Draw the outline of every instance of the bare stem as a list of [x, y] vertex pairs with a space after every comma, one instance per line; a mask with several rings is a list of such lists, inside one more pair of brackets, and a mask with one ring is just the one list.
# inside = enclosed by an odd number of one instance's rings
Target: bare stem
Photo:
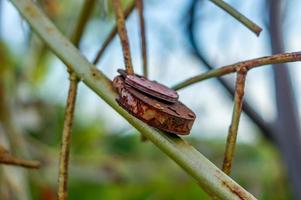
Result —
[[127, 74], [134, 74], [133, 66], [132, 64], [131, 55], [130, 51], [129, 42], [125, 25], [125, 21], [123, 12], [121, 6], [120, 0], [113, 0], [113, 4], [114, 10], [116, 17], [117, 28], [119, 35], [122, 47], [123, 54], [124, 60], [125, 65]]
[[38, 161], [27, 160], [11, 157], [13, 156], [9, 156], [5, 155], [7, 156], [0, 156], [0, 163], [2, 164], [13, 165], [27, 168], [38, 169], [40, 166], [40, 162]]
[[[143, 74], [146, 78], [148, 77], [147, 54], [147, 46], [146, 39], [144, 14], [144, 5], [143, 0], [135, 0], [136, 4], [137, 12], [138, 10], [139, 20], [140, 29], [141, 39], [141, 52], [143, 63]], [[141, 141], [147, 141], [147, 139], [145, 136], [141, 135]]]
[[301, 61], [301, 52], [293, 52], [291, 53], [284, 53], [272, 55], [244, 61], [229, 65], [214, 69], [188, 79], [174, 86], [173, 89], [178, 90], [189, 86], [198, 82], [200, 82], [208, 79], [214, 77], [222, 76], [231, 73], [240, 71], [241, 68], [246, 68], [247, 70], [262, 66], [271, 64], [275, 64], [291, 62]]
[[1, 146], [0, 147], [0, 163], [3, 164], [18, 166], [28, 168], [36, 169], [40, 167], [40, 162], [38, 161], [27, 160], [16, 158], [11, 155]]
[[250, 30], [256, 34], [258, 37], [262, 30], [263, 29], [249, 19], [236, 10], [231, 6], [224, 1], [222, 0], [211, 0], [211, 2], [212, 2], [219, 7], [225, 11], [233, 17], [240, 22]]
[[67, 199], [68, 191], [67, 193], [68, 181], [68, 174], [69, 156], [70, 148], [71, 136], [73, 120], [75, 104], [76, 100], [77, 88], [78, 85], [77, 78], [74, 73], [70, 73], [70, 83], [67, 101], [67, 105], [65, 113], [64, 125], [62, 137], [61, 151], [60, 156], [59, 173], [58, 184], [59, 182], [58, 194], [58, 198], [59, 200], [63, 200]]
[[136, 7], [138, 11], [140, 27], [141, 39], [141, 52], [143, 60], [143, 74], [147, 79], [148, 75], [148, 71], [147, 54], [147, 50], [146, 33], [145, 28], [144, 11], [144, 5], [143, 0], [136, 0]]
[[[76, 75], [71, 68], [73, 66], [67, 65], [70, 79], [70, 83], [65, 114], [64, 124], [61, 147], [59, 167], [58, 184], [58, 200], [66, 200], [68, 195], [68, 176], [69, 156], [71, 141], [72, 127], [74, 115], [74, 111], [76, 100], [77, 89], [78, 83], [78, 79]], [[96, 1], [94, 0], [86, 0], [84, 4], [80, 15], [74, 31], [71, 37], [71, 40], [75, 46], [79, 47], [79, 43], [84, 31], [84, 29], [88, 21], [93, 8]]]
[[[95, 64], [96, 65], [109, 45], [111, 43], [118, 31], [117, 30], [117, 25], [115, 25], [111, 31], [101, 47], [97, 53], [97, 54], [94, 60], [93, 59], [93, 64]], [[125, 20], [127, 19], [134, 9], [135, 7], [135, 2], [133, 2], [125, 9], [124, 14]]]
[[226, 146], [223, 164], [222, 169], [225, 173], [229, 175], [231, 171], [232, 162], [234, 155], [236, 143], [238, 129], [240, 117], [242, 109], [244, 92], [245, 82], [247, 71], [248, 70], [244, 70], [237, 73], [236, 86], [235, 90], [234, 105], [231, 124], [229, 128]]

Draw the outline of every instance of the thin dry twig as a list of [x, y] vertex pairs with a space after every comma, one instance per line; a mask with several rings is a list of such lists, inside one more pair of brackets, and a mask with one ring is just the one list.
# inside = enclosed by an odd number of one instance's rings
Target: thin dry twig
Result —
[[[71, 142], [72, 127], [74, 115], [74, 111], [76, 99], [78, 82], [79, 81], [75, 73], [71, 70], [72, 66], [67, 66], [68, 68], [70, 82], [66, 107], [62, 140], [60, 156], [59, 168], [58, 185], [58, 200], [66, 200], [68, 195], [68, 174], [69, 158]], [[87, 23], [90, 16], [92, 10], [96, 1], [94, 0], [86, 0], [84, 4], [78, 21], [76, 25], [75, 30], [71, 36], [71, 40], [75, 46], [79, 47], [79, 43], [84, 31], [85, 26]]]
[[[207, 60], [204, 48], [200, 45], [204, 42], [197, 39], [200, 39], [197, 37], [198, 33], [196, 30], [196, 10], [198, 10], [197, 3], [200, 1], [194, 0], [191, 4], [190, 8], [186, 13], [188, 17], [187, 24], [187, 33], [188, 41], [191, 47], [191, 53], [203, 64], [202, 67], [204, 67], [208, 70], [212, 70], [216, 68]], [[244, 100], [243, 105], [243, 111], [258, 127], [262, 131], [260, 131], [267, 140], [275, 143], [275, 139], [273, 135], [272, 126], [264, 120], [254, 108], [248, 101]], [[216, 80], [223, 86], [225, 90], [229, 95], [226, 96], [234, 99], [235, 90], [232, 86], [229, 81], [227, 81], [222, 77], [216, 77]], [[198, 17], [198, 21], [203, 19], [199, 18]]]
[[[111, 43], [118, 31], [117, 30], [117, 25], [115, 25], [111, 31], [108, 36], [105, 40], [103, 44], [97, 53], [97, 54], [93, 61], [93, 64], [96, 65], [109, 45]], [[125, 20], [127, 19], [134, 9], [135, 7], [135, 2], [133, 2], [125, 9], [124, 14]]]
[[40, 167], [40, 163], [39, 161], [27, 160], [22, 159], [13, 157], [9, 155], [0, 155], [0, 163], [2, 164], [13, 165], [27, 168], [38, 169]]
[[28, 160], [17, 158], [16, 158], [11, 155], [1, 146], [0, 147], [0, 163], [3, 164], [18, 166], [28, 168], [34, 169], [38, 169], [40, 166], [40, 162], [38, 161]]
[[96, 2], [96, 0], [85, 0], [84, 4], [81, 11], [80, 15], [78, 19], [78, 21], [75, 27], [70, 39], [73, 44], [78, 47], [79, 44], [82, 36], [84, 32], [85, 27], [92, 13], [93, 8]]
[[224, 1], [222, 0], [211, 0], [211, 2], [212, 2], [219, 7], [225, 11], [233, 17], [240, 22], [250, 30], [256, 34], [258, 37], [262, 30], [262, 28], [260, 27], [249, 19], [236, 10], [231, 6]]
[[[144, 14], [144, 5], [143, 0], [135, 0], [136, 4], [136, 7], [138, 11], [139, 18], [139, 22], [141, 38], [141, 53], [143, 61], [143, 74], [147, 79], [148, 75], [148, 70], [147, 53], [147, 47], [146, 38]], [[141, 135], [141, 141], [147, 141], [147, 139], [145, 136]]]
[[241, 68], [245, 68], [248, 70], [258, 67], [271, 64], [275, 64], [292, 62], [301, 61], [301, 52], [294, 52], [290, 53], [284, 53], [272, 55], [244, 61], [229, 65], [214, 69], [193, 77], [186, 80], [174, 86], [173, 89], [178, 90], [189, 86], [198, 82], [200, 82], [208, 79], [214, 77], [222, 76], [228, 74], [240, 71]]
[[113, 0], [113, 4], [114, 10], [116, 17], [117, 28], [121, 43], [122, 47], [123, 54], [124, 60], [125, 65], [127, 74], [134, 74], [133, 66], [132, 64], [131, 55], [127, 33], [125, 25], [125, 21], [123, 12], [121, 6], [120, 0]]
[[147, 49], [146, 34], [145, 27], [144, 10], [144, 5], [143, 0], [136, 0], [136, 7], [138, 11], [139, 19], [140, 30], [141, 38], [141, 52], [143, 60], [143, 74], [147, 79], [148, 75], [148, 70], [147, 53]]
[[70, 77], [70, 84], [69, 88], [67, 101], [67, 105], [65, 113], [64, 125], [62, 137], [62, 141], [60, 157], [59, 172], [59, 176], [58, 183], [59, 181], [58, 198], [59, 200], [63, 200], [67, 199], [68, 191], [67, 193], [68, 181], [68, 174], [69, 156], [70, 148], [71, 136], [72, 128], [76, 98], [78, 82], [78, 80], [75, 74], [71, 72]]
[[236, 84], [234, 101], [234, 105], [231, 124], [229, 128], [226, 146], [223, 164], [222, 169], [225, 173], [229, 175], [231, 171], [232, 162], [234, 155], [236, 143], [238, 129], [240, 117], [242, 109], [244, 93], [246, 74], [247, 76], [247, 69], [243, 69], [237, 73]]

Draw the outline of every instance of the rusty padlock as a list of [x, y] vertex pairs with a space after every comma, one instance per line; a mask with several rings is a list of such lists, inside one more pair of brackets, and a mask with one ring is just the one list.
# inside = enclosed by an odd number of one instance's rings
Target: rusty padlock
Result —
[[124, 70], [117, 70], [121, 75], [114, 78], [113, 83], [114, 88], [118, 91], [119, 96], [116, 102], [126, 110], [133, 115], [151, 126], [167, 132], [182, 135], [187, 135], [189, 134], [196, 117], [193, 111], [192, 111], [178, 100], [179, 97], [177, 92], [155, 81], [151, 81], [142, 76], [136, 75], [127, 75]]

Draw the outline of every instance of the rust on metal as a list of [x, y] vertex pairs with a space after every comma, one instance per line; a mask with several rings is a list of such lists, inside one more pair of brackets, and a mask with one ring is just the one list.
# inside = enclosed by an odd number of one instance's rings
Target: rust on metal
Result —
[[148, 94], [152, 96], [169, 102], [174, 103], [178, 100], [179, 97], [176, 91], [172, 90], [161, 84], [154, 81], [151, 81], [147, 79], [144, 77], [140, 77], [133, 75], [128, 75], [125, 80], [126, 84], [127, 84], [133, 87], [138, 90]]
[[166, 101], [171, 103], [175, 103], [178, 100], [179, 96], [176, 91], [169, 88], [155, 81], [148, 80], [148, 79], [143, 76], [136, 75], [127, 75], [125, 71], [123, 70], [118, 70], [118, 71], [125, 79], [125, 83], [138, 90], [160, 100]]
[[[145, 85], [151, 84], [149, 85], [153, 86], [151, 82], [143, 77], [136, 75], [129, 75], [136, 78], [130, 77], [130, 80], [134, 80], [134, 83], [130, 81], [126, 81], [129, 76], [121, 70], [117, 71], [122, 75], [117, 77], [113, 80], [113, 84], [114, 88], [118, 91], [119, 97], [117, 100], [120, 106], [121, 106], [130, 113], [141, 120], [154, 127], [167, 132], [181, 135], [185, 135], [189, 134], [193, 124], [196, 117], [193, 111], [192, 111], [178, 100], [178, 95], [174, 95], [177, 94], [170, 91], [174, 91], [163, 85], [160, 85], [161, 90], [157, 91], [157, 87], [152, 88], [150, 93], [148, 89], [144, 88], [144, 83], [140, 83], [139, 79], [146, 79], [142, 82], [149, 82]], [[173, 102], [166, 100], [167, 96], [169, 98], [174, 98]], [[158, 98], [162, 91], [163, 95]], [[156, 85], [160, 83], [155, 83]], [[135, 83], [139, 82], [138, 84]]]

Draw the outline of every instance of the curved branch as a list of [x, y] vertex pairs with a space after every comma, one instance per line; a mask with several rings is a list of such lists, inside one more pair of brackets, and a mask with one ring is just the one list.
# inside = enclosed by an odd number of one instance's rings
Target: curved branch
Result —
[[245, 68], [248, 70], [258, 67], [259, 67], [271, 64], [275, 64], [292, 62], [301, 61], [301, 52], [294, 52], [290, 53], [284, 53], [272, 55], [244, 61], [214, 69], [188, 79], [174, 86], [173, 89], [177, 90], [182, 89], [191, 85], [214, 77], [223, 76], [232, 73], [237, 72], [241, 70], [241, 68]]
[[[192, 52], [196, 57], [198, 59], [202, 62], [204, 67], [208, 70], [210, 70], [214, 69], [213, 65], [209, 63], [205, 57], [204, 53], [203, 48], [196, 44], [202, 44], [202, 42], [197, 42], [196, 37], [197, 33], [194, 31], [196, 20], [194, 20], [195, 16], [195, 12], [197, 7], [197, 0], [193, 0], [187, 12], [188, 14], [187, 28], [186, 29], [187, 31], [188, 41], [192, 48]], [[275, 142], [275, 140], [272, 129], [271, 125], [268, 124], [254, 109], [246, 100], [243, 103], [243, 110], [252, 121], [257, 125], [264, 137], [265, 137], [273, 142]], [[216, 77], [217, 81], [222, 85], [227, 93], [233, 98], [234, 96], [235, 91], [234, 90], [228, 81], [227, 81], [222, 77]]]

